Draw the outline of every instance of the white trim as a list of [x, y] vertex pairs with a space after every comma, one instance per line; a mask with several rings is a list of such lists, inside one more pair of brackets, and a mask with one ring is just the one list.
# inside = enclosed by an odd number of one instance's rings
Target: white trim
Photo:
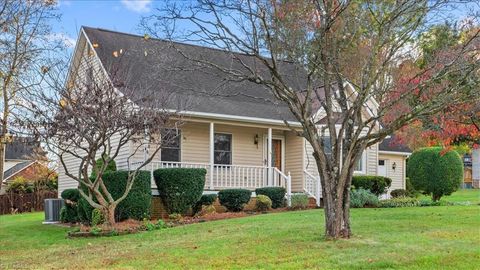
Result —
[[[354, 170], [353, 174], [365, 174], [366, 176], [367, 172], [367, 167], [366, 169], [367, 165], [366, 163], [367, 161], [367, 152], [366, 150], [368, 149], [365, 149], [362, 153], [361, 162], [362, 160], [362, 170], [358, 171]], [[377, 161], [378, 163], [378, 160]]]
[[398, 155], [405, 156], [409, 156], [413, 153], [409, 152], [401, 152], [391, 151], [387, 151], [379, 150], [378, 153], [381, 154]]
[[[254, 123], [266, 124], [277, 125], [285, 126], [285, 121], [266, 118], [251, 117], [221, 114], [213, 113], [198, 112], [190, 111], [184, 111], [168, 110], [169, 112], [186, 115], [186, 116], [190, 116], [203, 117], [222, 120], [230, 120], [247, 122]], [[301, 127], [300, 123], [296, 121], [286, 121], [289, 125], [297, 127]]]

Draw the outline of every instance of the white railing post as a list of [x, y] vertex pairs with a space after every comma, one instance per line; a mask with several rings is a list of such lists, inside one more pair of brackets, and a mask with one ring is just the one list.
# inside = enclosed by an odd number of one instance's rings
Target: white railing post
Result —
[[321, 188], [320, 176], [317, 176], [316, 179], [316, 203], [317, 207], [320, 207], [320, 186]]
[[287, 181], [287, 203], [290, 208], [291, 206], [291, 176], [290, 172], [288, 172]]
[[214, 190], [213, 179], [214, 160], [214, 123], [212, 122], [210, 122], [209, 146], [210, 146], [210, 159], [209, 163], [210, 171], [209, 175], [210, 181], [210, 187], [209, 185], [210, 190]]
[[267, 161], [268, 173], [267, 178], [268, 186], [272, 186], [273, 182], [272, 176], [273, 172], [272, 163], [272, 128], [268, 128], [267, 148]]
[[153, 170], [154, 172], [153, 162], [150, 162], [150, 165], [151, 169], [150, 167], [151, 180], [151, 184], [154, 183], [154, 175]]

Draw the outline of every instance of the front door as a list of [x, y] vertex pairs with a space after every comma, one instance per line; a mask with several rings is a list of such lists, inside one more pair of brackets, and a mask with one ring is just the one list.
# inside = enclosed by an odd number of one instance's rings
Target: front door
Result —
[[282, 170], [282, 141], [279, 139], [272, 139], [272, 167], [276, 167], [278, 170]]
[[378, 167], [377, 171], [378, 170], [377, 174], [380, 176], [384, 176], [385, 177], [387, 176], [386, 161], [387, 160], [383, 160], [381, 159], [379, 160], [378, 161]]

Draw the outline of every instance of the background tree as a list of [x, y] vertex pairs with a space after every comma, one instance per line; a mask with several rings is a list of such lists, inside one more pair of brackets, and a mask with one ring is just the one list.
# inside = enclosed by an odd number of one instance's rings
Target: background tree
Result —
[[[470, 99], [459, 103], [446, 106], [437, 113], [429, 116], [420, 118], [414, 123], [404, 127], [398, 132], [396, 138], [399, 142], [407, 144], [412, 149], [417, 149], [421, 147], [437, 145], [447, 147], [454, 145], [458, 146], [460, 145], [469, 148], [477, 147], [480, 143], [480, 103], [478, 99]], [[462, 27], [446, 23], [444, 24], [431, 26], [427, 32], [423, 33], [418, 41], [418, 47], [420, 55], [415, 61], [406, 61], [400, 65], [396, 78], [398, 80], [402, 80], [406, 77], [411, 76], [413, 69], [416, 73], [421, 69], [429, 66], [433, 63], [440, 57], [451, 54], [459, 44], [469, 40], [469, 36], [478, 31], [478, 26], [472, 25], [467, 21], [462, 24]], [[475, 86], [470, 90], [479, 92], [480, 90]], [[479, 47], [477, 39], [475, 46]], [[449, 76], [457, 76], [454, 73]]]
[[58, 47], [59, 43], [52, 40], [50, 22], [59, 17], [56, 12], [55, 1], [35, 0], [24, 1], [12, 0], [1, 0], [0, 5], [0, 85], [1, 104], [0, 127], [0, 183], [3, 179], [5, 147], [12, 139], [9, 131], [14, 128], [10, 125], [14, 120], [16, 109], [20, 106], [22, 93], [40, 83], [42, 79], [42, 73], [37, 72], [44, 68], [42, 64], [50, 51]]
[[[171, 118], [172, 114], [162, 108], [169, 96], [155, 90], [154, 82], [139, 82], [130, 76], [130, 68], [122, 62], [122, 49], [118, 51], [113, 52], [111, 64], [106, 67], [107, 77], [98, 63], [93, 52], [83, 55], [75, 71], [67, 75], [65, 65], [50, 65], [41, 91], [31, 91], [28, 102], [29, 112], [21, 122], [22, 125], [31, 130], [46, 144], [48, 150], [57, 156], [61, 167], [66, 175], [79, 183], [84, 188], [79, 188], [80, 195], [93, 207], [101, 211], [109, 225], [115, 224], [115, 208], [127, 197], [140, 170], [151, 161], [160, 149], [162, 142], [158, 135], [165, 128], [178, 123]], [[132, 141], [136, 145], [127, 160], [130, 165], [136, 153], [145, 149], [150, 149], [144, 160], [131, 167], [125, 185], [125, 191], [115, 200], [102, 179], [112, 160], [117, 158], [122, 149], [129, 148]], [[79, 161], [79, 167], [72, 168], [67, 165], [67, 160], [73, 158]], [[96, 172], [91, 175], [92, 169]]]
[[[473, 45], [478, 38], [478, 31], [474, 32], [447, 57], [438, 58], [403, 81], [401, 85], [392, 79], [395, 71], [401, 61], [414, 55], [415, 50], [411, 45], [428, 27], [432, 21], [444, 15], [449, 2], [444, 0], [432, 1], [405, 0], [401, 1], [319, 1], [315, 0], [293, 1], [247, 0], [243, 1], [217, 0], [200, 0], [184, 2], [167, 2], [157, 9], [156, 14], [143, 19], [142, 26], [149, 35], [179, 41], [196, 43], [222, 49], [231, 55], [232, 62], [221, 65], [212, 63], [206, 55], [180, 53], [198, 67], [209, 67], [223, 72], [226, 80], [233, 82], [249, 81], [262, 85], [281, 103], [286, 105], [303, 127], [298, 133], [311, 144], [321, 181], [326, 223], [325, 233], [328, 238], [351, 237], [349, 214], [349, 194], [354, 168], [365, 149], [381, 141], [388, 135], [422, 117], [434, 114], [447, 106], [455, 105], [466, 99], [478, 98], [469, 89], [478, 85], [478, 47]], [[297, 68], [286, 73], [285, 66], [293, 65]], [[321, 126], [316, 125], [322, 117], [326, 124]], [[472, 19], [476, 20], [476, 14], [472, 14]], [[453, 72], [458, 76], [449, 76]]]

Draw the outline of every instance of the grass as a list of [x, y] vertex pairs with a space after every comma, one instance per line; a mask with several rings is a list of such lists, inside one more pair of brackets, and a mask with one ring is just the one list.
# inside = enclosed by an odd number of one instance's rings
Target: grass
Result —
[[[455, 206], [379, 209], [352, 209], [352, 228], [355, 235], [350, 240], [325, 241], [322, 236], [324, 228], [324, 217], [322, 209], [271, 214], [196, 224], [131, 235], [90, 239], [65, 239], [67, 228], [41, 224], [43, 213], [0, 216], [0, 269], [21, 268], [50, 269], [66, 268], [74, 269], [111, 268], [131, 269], [146, 268], [190, 269], [194, 268], [249, 269], [297, 269], [301, 268], [318, 269], [476, 269], [480, 263], [480, 208], [476, 203], [469, 206]], [[468, 200], [478, 202], [480, 191], [462, 192], [447, 198], [455, 201]]]
[[[441, 201], [456, 202], [469, 202], [472, 204], [480, 204], [480, 191], [477, 189], [462, 189], [458, 191], [449, 196], [445, 196], [441, 198]], [[429, 199], [432, 197], [423, 196], [421, 198]]]

